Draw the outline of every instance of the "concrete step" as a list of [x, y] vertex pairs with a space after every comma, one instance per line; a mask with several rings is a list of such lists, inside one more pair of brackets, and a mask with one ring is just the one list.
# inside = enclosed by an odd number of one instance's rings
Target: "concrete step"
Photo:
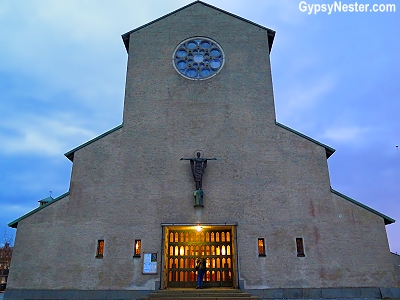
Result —
[[181, 289], [177, 290], [161, 290], [157, 292], [150, 293], [148, 296], [141, 298], [141, 300], [169, 300], [173, 299], [188, 300], [231, 300], [229, 299], [238, 300], [259, 300], [259, 297], [252, 296], [248, 293], [242, 292], [238, 290], [230, 289]]
[[179, 300], [200, 300], [198, 299], [205, 300], [259, 300], [259, 298], [254, 296], [246, 297], [229, 297], [221, 296], [207, 297], [199, 295], [200, 296], [191, 296], [181, 297], [177, 296], [173, 297], [159, 297], [155, 298], [149, 297], [143, 297], [139, 299], [142, 300], [150, 300], [154, 299], [161, 300], [172, 300], [170, 299]]

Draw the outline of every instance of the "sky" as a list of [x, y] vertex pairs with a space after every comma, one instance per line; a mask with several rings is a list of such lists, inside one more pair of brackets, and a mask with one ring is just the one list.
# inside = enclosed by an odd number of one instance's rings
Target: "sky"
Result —
[[[16, 236], [16, 231], [6, 225], [38, 206], [38, 201], [51, 195], [55, 198], [68, 191], [72, 164], [64, 155], [68, 151], [121, 124], [123, 105], [127, 54], [120, 35], [193, 2], [184, 0], [68, 0], [0, 0], [0, 244], [5, 234], [8, 238]], [[365, 0], [357, 4], [370, 4], [366, 12], [356, 11], [316, 11], [317, 5], [333, 5], [336, 1], [250, 0], [208, 0], [207, 3], [274, 30], [276, 34], [271, 53], [271, 61], [277, 121], [337, 150], [328, 160], [332, 188], [396, 220], [396, 223], [386, 226], [391, 251], [400, 253], [400, 84], [400, 4], [393, 0]], [[396, 12], [369, 12], [373, 4], [386, 5], [396, 3]], [[342, 4], [355, 5], [356, 2], [342, 1]]]

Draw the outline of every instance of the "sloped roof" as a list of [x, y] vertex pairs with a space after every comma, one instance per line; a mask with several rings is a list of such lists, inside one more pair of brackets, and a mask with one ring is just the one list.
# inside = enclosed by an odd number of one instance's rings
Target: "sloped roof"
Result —
[[73, 161], [74, 153], [78, 150], [98, 140], [119, 129], [123, 127], [123, 124], [121, 124], [98, 136], [92, 139], [77, 147], [71, 150], [64, 154], [66, 157], [72, 161]]
[[326, 157], [329, 158], [336, 150], [318, 141], [293, 129], [280, 123], [276, 121], [275, 122], [276, 125], [285, 129], [302, 137], [319, 145], [320, 146], [324, 147], [326, 152]]
[[269, 52], [270, 54], [275, 35], [275, 31], [263, 26], [251, 21], [236, 15], [221, 9], [206, 3], [202, 1], [195, 1], [183, 7], [163, 16], [159, 18], [141, 26], [122, 35], [122, 38], [125, 45], [125, 47], [128, 53], [129, 53], [129, 44], [130, 34], [165, 18], [189, 7], [193, 5], [200, 4], [211, 8], [219, 11], [233, 17], [248, 23], [263, 29], [267, 30], [268, 34]]
[[395, 223], [395, 220], [373, 209], [351, 198], [331, 188], [331, 192], [336, 195], [355, 204], [373, 213], [383, 218], [386, 226], [387, 225], [390, 224]]
[[17, 219], [9, 223], [8, 224], [9, 227], [13, 228], [17, 228], [18, 224], [18, 222], [37, 212], [54, 203], [64, 198], [69, 195], [69, 191], [54, 199], [51, 197], [45, 198], [46, 200], [50, 198], [52, 199], [52, 200], [44, 204], [29, 212]]

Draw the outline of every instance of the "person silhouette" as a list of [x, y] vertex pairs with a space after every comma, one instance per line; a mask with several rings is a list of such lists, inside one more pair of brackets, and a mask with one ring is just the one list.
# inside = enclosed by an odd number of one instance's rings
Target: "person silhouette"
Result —
[[196, 262], [196, 268], [198, 273], [197, 280], [197, 285], [196, 289], [203, 289], [203, 279], [206, 272], [206, 262], [205, 258], [198, 258]]

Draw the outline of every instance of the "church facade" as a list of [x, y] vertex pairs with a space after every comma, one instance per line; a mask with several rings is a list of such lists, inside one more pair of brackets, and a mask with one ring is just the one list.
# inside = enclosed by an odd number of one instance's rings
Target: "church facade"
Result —
[[73, 164], [69, 191], [10, 223], [11, 227], [18, 228], [5, 299], [53, 298], [66, 299], [136, 298], [159, 289], [192, 288], [196, 286], [195, 259], [205, 257], [207, 266], [204, 287], [209, 288], [240, 288], [260, 297], [301, 291], [303, 298], [336, 294], [381, 297], [398, 293], [396, 277], [388, 243], [385, 226], [396, 221], [331, 188], [327, 160], [335, 150], [276, 121], [269, 54], [274, 40], [274, 31], [200, 1], [196, 1], [178, 10], [122, 35], [128, 57], [123, 124], [66, 153]]

